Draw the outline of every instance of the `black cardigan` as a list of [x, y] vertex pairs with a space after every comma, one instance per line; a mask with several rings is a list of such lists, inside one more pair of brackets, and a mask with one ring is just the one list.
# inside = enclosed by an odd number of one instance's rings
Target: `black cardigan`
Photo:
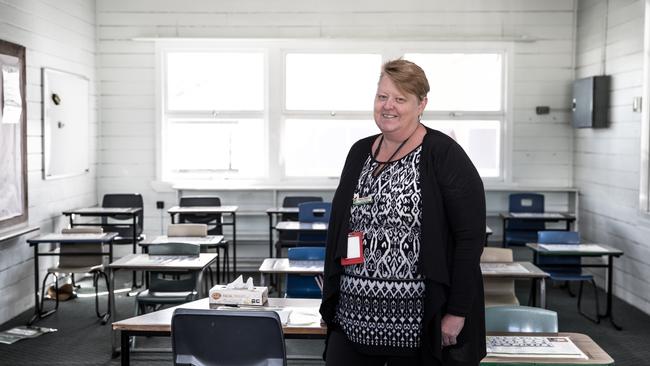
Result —
[[[420, 179], [422, 202], [421, 246], [419, 260], [419, 271], [425, 278], [426, 287], [422, 345], [422, 357], [425, 365], [477, 365], [485, 355], [485, 330], [483, 285], [479, 262], [485, 239], [485, 197], [482, 180], [469, 158], [456, 142], [441, 132], [427, 128], [427, 132], [423, 140], [420, 164]], [[338, 300], [340, 276], [343, 271], [339, 258], [345, 257], [350, 212], [353, 195], [363, 164], [371, 150], [376, 135], [361, 139], [353, 145], [346, 160], [337, 190], [334, 195], [327, 239], [323, 294], [320, 312], [328, 327], [332, 328]], [[440, 326], [442, 316], [447, 313], [465, 317], [465, 325], [458, 337], [456, 346], [442, 348], [432, 346], [442, 344]]]

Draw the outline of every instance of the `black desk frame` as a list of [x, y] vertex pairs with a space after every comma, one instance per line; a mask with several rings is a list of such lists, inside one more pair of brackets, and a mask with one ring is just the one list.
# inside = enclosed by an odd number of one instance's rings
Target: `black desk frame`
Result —
[[[30, 325], [36, 321], [47, 317], [57, 311], [56, 307], [44, 313], [41, 308], [39, 292], [40, 285], [39, 274], [39, 256], [69, 256], [73, 255], [78, 256], [95, 256], [99, 253], [77, 252], [67, 252], [63, 254], [59, 252], [55, 252], [39, 253], [39, 245], [44, 244], [62, 243], [71, 244], [81, 244], [88, 243], [107, 244], [110, 251], [101, 253], [102, 256], [108, 256], [110, 264], [113, 259], [113, 240], [118, 234], [112, 233], [115, 235], [106, 235], [102, 240], [85, 240], [81, 239], [73, 240], [40, 240], [37, 238], [27, 240], [28, 244], [34, 248], [34, 283], [35, 287], [34, 294], [35, 304], [34, 313], [27, 324]], [[102, 324], [106, 324], [111, 315], [109, 302], [109, 308], [106, 314], [102, 319]]]
[[[603, 253], [601, 254], [588, 252], [586, 253], [577, 253], [573, 252], [569, 253], [565, 253], [551, 252], [542, 254], [540, 251], [533, 249], [534, 255], [534, 264], [538, 266], [538, 259], [540, 255], [573, 255], [583, 257], [592, 257], [607, 256], [607, 264], [580, 264], [580, 268], [607, 268], [606, 300], [606, 308], [604, 313], [595, 315], [598, 323], [603, 319], [608, 319], [614, 328], [618, 330], [622, 330], [622, 327], [615, 323], [613, 316], [613, 257], [619, 257], [623, 254], [619, 252], [613, 253]], [[567, 267], [567, 265], [557, 264], [545, 264], [544, 267]]]
[[[554, 222], [565, 221], [565, 231], [569, 231], [572, 223], [576, 221], [576, 217], [565, 213], [561, 213], [563, 217], [514, 217], [509, 213], [501, 213], [500, 215], [502, 219], [502, 247], [506, 249], [506, 234], [507, 224], [509, 220], [518, 220], [534, 222], [539, 222], [541, 221], [545, 223], [550, 222]], [[487, 242], [487, 236], [486, 239]]]

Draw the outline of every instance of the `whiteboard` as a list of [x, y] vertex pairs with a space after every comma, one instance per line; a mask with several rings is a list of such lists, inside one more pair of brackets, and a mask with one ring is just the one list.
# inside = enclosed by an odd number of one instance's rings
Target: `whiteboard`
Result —
[[89, 105], [89, 80], [83, 76], [47, 68], [42, 68], [42, 74], [43, 84], [42, 88], [43, 106], [43, 158], [44, 168], [43, 173], [44, 179], [59, 178], [83, 174], [89, 171], [89, 130], [88, 126], [90, 114]]

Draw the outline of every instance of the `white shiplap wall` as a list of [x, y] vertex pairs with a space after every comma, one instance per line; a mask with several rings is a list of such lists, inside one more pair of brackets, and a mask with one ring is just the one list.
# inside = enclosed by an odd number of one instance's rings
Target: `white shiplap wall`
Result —
[[[155, 209], [155, 201], [164, 199], [167, 208], [176, 202], [176, 193], [154, 191], [151, 183], [155, 178], [155, 51], [153, 42], [132, 41], [135, 37], [284, 38], [353, 38], [439, 40], [450, 39], [475, 41], [479, 39], [507, 40], [524, 34], [537, 42], [514, 42], [513, 76], [510, 85], [513, 89], [511, 139], [506, 148], [512, 150], [511, 183], [521, 185], [569, 187], [573, 184], [573, 132], [568, 123], [569, 90], [574, 70], [573, 58], [575, 22], [574, 1], [556, 0], [475, 0], [453, 1], [409, 0], [398, 2], [379, 0], [350, 1], [344, 0], [267, 1], [257, 0], [233, 2], [206, 0], [186, 2], [171, 0], [97, 0], [99, 81], [102, 104], [101, 117], [101, 145], [99, 153], [98, 193], [127, 191], [143, 193], [145, 200], [145, 231], [157, 234], [161, 225], [160, 215]], [[242, 191], [228, 191], [222, 202], [247, 207], [272, 205], [273, 191], [255, 195]], [[243, 217], [238, 226], [239, 238], [264, 240], [267, 235], [266, 216]], [[546, 105], [554, 109], [550, 115], [537, 116], [534, 111], [536, 105]], [[249, 202], [252, 197], [269, 197], [268, 202]]]
[[[64, 2], [53, 0], [0, 0], [0, 39], [26, 46], [26, 75], [28, 175], [29, 225], [40, 226], [42, 233], [60, 229], [65, 223], [61, 216], [61, 210], [96, 204], [96, 174], [97, 108], [95, 68], [96, 29], [95, 22], [95, 2], [85, 0], [69, 0]], [[42, 180], [41, 73], [41, 67], [53, 68], [83, 75], [91, 80], [91, 106], [89, 151], [79, 152], [89, 154], [90, 172], [76, 177], [47, 181]], [[24, 236], [0, 243], [0, 323], [7, 321], [32, 306], [34, 301], [33, 250], [27, 245]], [[51, 262], [41, 260], [42, 270]]]
[[[650, 314], [650, 245], [647, 240], [650, 235], [650, 220], [638, 211], [641, 113], [632, 112], [633, 97], [642, 95], [643, 75], [644, 0], [618, 0], [584, 1], [580, 0], [578, 10], [578, 23], [576, 78], [605, 74], [611, 75], [609, 127], [602, 129], [580, 129], [575, 132], [574, 172], [576, 185], [581, 191], [581, 207], [580, 211], [582, 234], [586, 240], [606, 243], [624, 251], [624, 256], [615, 261], [614, 294]], [[604, 280], [604, 272], [597, 272], [601, 286]], [[649, 101], [644, 101], [644, 109]]]

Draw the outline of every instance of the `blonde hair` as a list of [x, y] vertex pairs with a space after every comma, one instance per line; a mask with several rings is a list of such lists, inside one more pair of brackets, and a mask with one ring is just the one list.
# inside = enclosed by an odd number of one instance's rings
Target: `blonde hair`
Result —
[[430, 90], [429, 84], [424, 71], [417, 65], [410, 61], [401, 59], [397, 59], [386, 62], [382, 67], [382, 70], [380, 76], [380, 80], [386, 75], [400, 90], [417, 96], [420, 102], [425, 98]]

